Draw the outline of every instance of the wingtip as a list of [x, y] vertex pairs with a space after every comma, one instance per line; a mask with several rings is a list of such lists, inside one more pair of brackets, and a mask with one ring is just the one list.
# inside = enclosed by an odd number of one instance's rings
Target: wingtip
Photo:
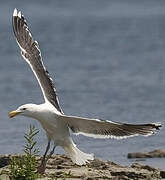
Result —
[[153, 125], [154, 125], [156, 130], [160, 130], [161, 127], [162, 129], [162, 124], [158, 122], [159, 123], [153, 123]]
[[13, 16], [17, 16], [17, 9], [15, 7], [13, 14]]
[[21, 18], [21, 11], [18, 12], [18, 17]]

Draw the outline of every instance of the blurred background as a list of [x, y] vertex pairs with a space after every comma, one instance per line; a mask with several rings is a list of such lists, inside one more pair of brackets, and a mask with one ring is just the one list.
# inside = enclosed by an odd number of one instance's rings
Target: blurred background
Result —
[[[61, 106], [66, 114], [105, 119], [128, 123], [138, 123], [165, 122], [165, 0], [124, 0], [89, 0], [46, 0], [35, 1], [33, 0], [24, 1], [16, 0], [13, 1], [7, 0], [0, 5], [0, 154], [15, 153], [23, 153], [24, 132], [28, 132], [30, 123], [41, 129], [39, 122], [27, 118], [19, 117], [12, 119], [8, 119], [8, 112], [25, 103], [43, 103], [43, 98], [39, 86], [30, 68], [24, 61], [20, 54], [20, 50], [17, 45], [12, 30], [12, 14], [15, 7], [23, 12], [34, 37], [39, 43], [44, 62], [56, 84], [58, 94]], [[123, 165], [128, 165], [135, 160], [127, 160], [127, 152], [150, 151], [160, 148], [165, 148], [165, 132], [163, 127], [160, 132], [154, 136], [147, 137], [137, 137], [123, 140], [99, 139], [94, 139], [81, 136], [74, 136], [75, 141], [80, 149], [89, 153], [94, 153], [96, 157], [106, 160], [110, 160]], [[46, 141], [45, 133], [41, 130], [37, 138], [38, 144], [41, 154], [45, 151]], [[155, 159], [144, 160], [142, 163], [151, 165], [162, 168], [165, 166], [165, 159]], [[57, 153], [64, 153], [62, 149], [57, 148]]]

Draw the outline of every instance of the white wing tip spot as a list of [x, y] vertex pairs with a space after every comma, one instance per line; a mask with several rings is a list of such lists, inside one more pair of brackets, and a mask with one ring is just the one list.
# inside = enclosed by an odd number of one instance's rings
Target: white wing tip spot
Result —
[[18, 17], [21, 18], [21, 11], [18, 12]]
[[155, 123], [152, 123], [157, 126], [161, 126], [163, 125], [159, 122]]
[[15, 7], [13, 14], [13, 16], [17, 16], [17, 9]]

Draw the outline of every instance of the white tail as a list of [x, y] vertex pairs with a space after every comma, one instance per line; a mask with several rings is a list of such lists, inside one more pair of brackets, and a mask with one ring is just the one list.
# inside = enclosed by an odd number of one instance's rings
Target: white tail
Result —
[[88, 154], [83, 152], [79, 150], [73, 142], [72, 143], [64, 147], [63, 147], [66, 152], [73, 162], [78, 165], [84, 165], [90, 161], [88, 160], [94, 160], [94, 155], [92, 154]]

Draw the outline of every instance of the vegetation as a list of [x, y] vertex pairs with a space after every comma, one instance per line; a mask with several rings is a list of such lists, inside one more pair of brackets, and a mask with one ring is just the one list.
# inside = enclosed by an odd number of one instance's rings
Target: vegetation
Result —
[[36, 147], [35, 149], [36, 142], [34, 139], [35, 135], [38, 134], [39, 131], [33, 126], [30, 126], [29, 132], [27, 134], [25, 133], [24, 137], [26, 141], [26, 143], [24, 147], [24, 152], [25, 154], [23, 156], [15, 157], [12, 158], [9, 169], [10, 169], [10, 176], [11, 180], [34, 180], [39, 177], [39, 175], [36, 170], [37, 168], [37, 163], [36, 156], [39, 152], [39, 151]]

